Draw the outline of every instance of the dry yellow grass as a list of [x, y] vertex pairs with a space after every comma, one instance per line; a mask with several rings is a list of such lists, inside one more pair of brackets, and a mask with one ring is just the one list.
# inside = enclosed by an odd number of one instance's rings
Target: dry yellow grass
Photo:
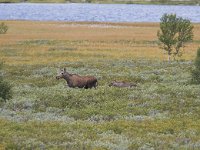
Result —
[[[17, 54], [13, 55], [7, 55], [5, 51], [0, 51], [1, 60], [2, 59], [8, 64], [34, 64], [49, 63], [63, 61], [75, 61], [86, 60], [84, 61], [95, 59], [101, 57], [104, 59], [124, 59], [129, 58], [136, 59], [140, 58], [155, 59], [159, 59], [163, 60], [167, 58], [163, 51], [159, 48], [155, 42], [157, 39], [157, 32], [159, 29], [159, 23], [102, 23], [86, 22], [88, 23], [80, 22], [43, 22], [21, 21], [4, 21], [9, 27], [8, 33], [4, 35], [0, 35], [0, 46], [5, 49], [7, 48], [12, 49]], [[194, 42], [187, 45], [183, 59], [192, 59], [196, 56], [196, 51], [199, 42]], [[19, 44], [21, 42], [28, 41], [32, 41], [35, 40], [46, 40], [55, 41], [54, 44], [33, 45]], [[200, 25], [195, 23], [194, 34], [194, 41], [200, 41]], [[67, 51], [52, 52], [48, 50], [53, 47], [57, 49], [68, 48], [73, 48], [77, 50], [65, 52]]]

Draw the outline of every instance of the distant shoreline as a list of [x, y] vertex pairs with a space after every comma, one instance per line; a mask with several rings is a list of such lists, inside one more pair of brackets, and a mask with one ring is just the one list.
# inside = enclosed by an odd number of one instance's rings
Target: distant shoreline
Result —
[[168, 0], [0, 0], [0, 4], [3, 3], [87, 3], [104, 4], [144, 4], [149, 5], [149, 4], [166, 5], [200, 5], [200, 2], [197, 2], [197, 0], [192, 0], [188, 1], [184, 0], [178, 0], [174, 1]]

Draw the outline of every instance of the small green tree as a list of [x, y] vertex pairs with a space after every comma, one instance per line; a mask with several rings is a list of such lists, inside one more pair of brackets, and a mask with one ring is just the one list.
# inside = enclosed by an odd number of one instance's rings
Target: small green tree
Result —
[[8, 28], [8, 27], [3, 21], [0, 25], [0, 34], [5, 34], [7, 32]]
[[[11, 93], [11, 87], [9, 83], [3, 80], [5, 79], [3, 77], [0, 71], [0, 104], [1, 102], [5, 102], [7, 99], [11, 98], [12, 94]], [[1, 71], [2, 67], [3, 63], [0, 63], [0, 69]]]
[[192, 83], [200, 84], [200, 48], [198, 48], [197, 53], [197, 54], [195, 61], [194, 65], [195, 63], [195, 68], [196, 69], [192, 70]]
[[184, 19], [181, 17], [177, 17], [176, 14], [164, 14], [161, 18], [160, 27], [160, 29], [157, 33], [160, 48], [163, 49], [167, 52], [168, 56], [168, 61], [172, 60], [171, 59], [171, 56], [173, 56], [174, 60], [176, 60], [176, 56], [181, 57], [186, 43], [193, 40], [193, 26], [189, 20], [188, 19]]

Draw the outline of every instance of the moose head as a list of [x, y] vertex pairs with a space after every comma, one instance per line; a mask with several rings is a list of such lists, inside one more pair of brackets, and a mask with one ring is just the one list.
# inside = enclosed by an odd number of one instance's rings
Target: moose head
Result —
[[69, 74], [70, 73], [66, 72], [66, 68], [62, 68], [64, 69], [60, 69], [60, 71], [58, 71], [58, 73], [56, 77], [57, 80], [58, 78], [58, 80], [65, 77], [69, 75]]

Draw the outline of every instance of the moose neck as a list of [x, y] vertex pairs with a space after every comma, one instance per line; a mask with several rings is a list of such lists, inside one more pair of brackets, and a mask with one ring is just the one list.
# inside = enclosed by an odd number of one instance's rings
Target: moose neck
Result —
[[70, 76], [72, 76], [68, 73], [65, 73], [63, 78], [67, 81], [67, 84], [70, 80]]

